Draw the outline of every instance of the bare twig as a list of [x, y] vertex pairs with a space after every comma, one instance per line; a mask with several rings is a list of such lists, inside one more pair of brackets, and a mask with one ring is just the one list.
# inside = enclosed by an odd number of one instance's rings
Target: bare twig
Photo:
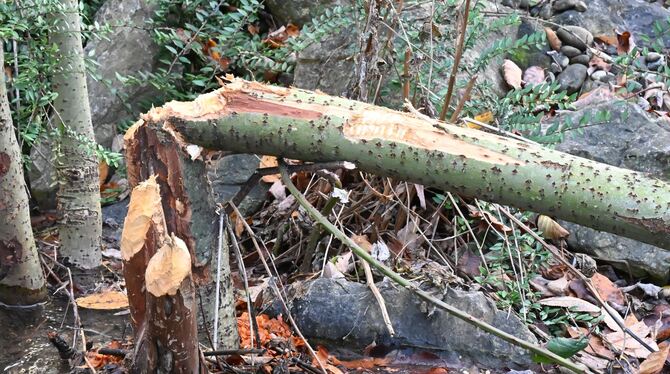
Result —
[[218, 332], [219, 318], [220, 296], [221, 270], [221, 261], [222, 249], [224, 242], [224, 219], [225, 213], [220, 211], [219, 220], [218, 242], [217, 255], [215, 293], [214, 319], [213, 322], [213, 341], [212, 346], [215, 351], [218, 347]]
[[404, 57], [403, 72], [403, 102], [409, 100], [410, 88], [410, 61], [412, 56], [410, 47], [407, 47], [405, 53]]
[[444, 99], [444, 103], [439, 118], [443, 122], [446, 118], [446, 116], [453, 93], [457, 74], [463, 52], [469, 14], [470, 8], [470, 0], [465, 0], [464, 10], [459, 31], [459, 38], [453, 63], [450, 77], [448, 83], [448, 89]]
[[226, 218], [226, 225], [228, 234], [232, 244], [238, 265], [238, 269], [243, 279], [245, 290], [245, 295], [247, 299], [247, 312], [249, 316], [250, 334], [250, 346], [254, 348], [254, 335], [256, 338], [256, 342], [261, 345], [259, 333], [257, 326], [250, 293], [249, 290], [248, 280], [243, 258], [237, 241], [231, 226]]
[[473, 75], [468, 82], [463, 95], [460, 100], [457, 106], [450, 119], [450, 123], [455, 123], [457, 120], [465, 104], [470, 98], [471, 92], [478, 77], [477, 75]]
[[[387, 329], [391, 337], [395, 336], [395, 332], [392, 325], [384, 299], [376, 285], [375, 286], [373, 275], [369, 263], [359, 256], [361, 260], [364, 270], [366, 278], [366, 282], [368, 286], [375, 298], [381, 310], [382, 318]], [[359, 244], [365, 245], [369, 247], [369, 243], [365, 240], [359, 241], [357, 237], [354, 237], [353, 241]]]
[[[270, 167], [266, 168], [259, 168], [244, 184], [231, 200], [235, 205], [239, 205], [252, 189], [260, 180], [264, 176], [278, 174], [279, 172], [278, 167]], [[341, 161], [336, 162], [331, 162], [317, 163], [293, 165], [289, 166], [291, 172], [305, 171], [308, 172], [314, 172], [318, 170], [325, 169], [331, 170], [346, 167], [346, 163]], [[232, 213], [232, 210], [229, 205], [226, 209], [226, 213]]]

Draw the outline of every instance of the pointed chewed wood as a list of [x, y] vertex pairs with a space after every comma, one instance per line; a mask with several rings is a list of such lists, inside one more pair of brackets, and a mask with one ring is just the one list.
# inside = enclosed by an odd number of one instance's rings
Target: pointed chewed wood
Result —
[[163, 223], [161, 222], [163, 214], [161, 203], [160, 189], [155, 176], [151, 176], [148, 180], [144, 181], [134, 188], [131, 194], [128, 212], [124, 222], [124, 226], [120, 244], [122, 256], [124, 261], [128, 261], [143, 248], [150, 228], [153, 222], [157, 228], [162, 230]]
[[182, 283], [190, 274], [191, 270], [191, 261], [189, 252], [184, 241], [173, 235], [172, 235], [150, 260], [145, 275], [147, 291], [156, 297], [167, 295], [174, 296]]

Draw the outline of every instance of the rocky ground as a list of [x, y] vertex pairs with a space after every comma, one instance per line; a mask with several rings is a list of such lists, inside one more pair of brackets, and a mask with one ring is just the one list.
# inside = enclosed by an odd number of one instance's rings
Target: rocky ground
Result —
[[[622, 68], [615, 57], [632, 42], [642, 46], [660, 42], [666, 52], [670, 44], [670, 12], [659, 2], [640, 0], [503, 0], [489, 2], [486, 9], [492, 16], [517, 11], [523, 16], [521, 24], [507, 29], [505, 33], [519, 38], [544, 30], [548, 37], [542, 49], [504, 56], [489, 63], [480, 79], [492, 83], [495, 94], [503, 95], [510, 90], [501, 70], [504, 58], [511, 60], [524, 72], [540, 67], [547, 81], [555, 81], [569, 93], [576, 93], [580, 98], [571, 110], [559, 110], [544, 118], [547, 127], [557, 121], [579, 122], [584, 116], [604, 111], [610, 113], [606, 119], [566, 135], [556, 149], [612, 165], [645, 172], [663, 179], [670, 178], [670, 122], [667, 115], [670, 99], [665, 82], [649, 72], [664, 72], [667, 54], [644, 50], [633, 62], [641, 83], [632, 96], [621, 95], [613, 87], [621, 85]], [[527, 353], [506, 343], [491, 338], [470, 326], [431, 309], [408, 292], [381, 281], [380, 287], [397, 330], [397, 336], [389, 337], [366, 285], [341, 279], [322, 278], [314, 281], [296, 281], [288, 288], [292, 299], [290, 309], [306, 337], [323, 340], [333, 349], [345, 347], [351, 355], [363, 352], [373, 341], [387, 357], [391, 351], [399, 364], [429, 362], [421, 368], [446, 367], [461, 369], [472, 373], [485, 370], [540, 369], [533, 365]], [[644, 278], [662, 285], [670, 280], [670, 251], [565, 222], [560, 223], [571, 232], [568, 242], [570, 251], [584, 253], [635, 278]], [[54, 296], [41, 320], [0, 340], [0, 369], [10, 373], [56, 373], [64, 370], [55, 352], [43, 338], [48, 331], [59, 331], [67, 335], [73, 323], [67, 300]], [[295, 86], [340, 95], [346, 91], [354, 72], [354, 55], [357, 51], [357, 30], [333, 34], [299, 54], [292, 81]], [[107, 39], [91, 40], [85, 49], [105, 52], [95, 55], [102, 78], [141, 70], [150, 71], [155, 68], [158, 50], [144, 28], [116, 30]], [[450, 286], [450, 279], [445, 279], [438, 287], [444, 299], [503, 329], [535, 343], [536, 337], [519, 318], [495, 308], [495, 303], [476, 290]], [[116, 133], [116, 120], [131, 119], [119, 98], [95, 80], [89, 80], [89, 90], [97, 141], [115, 150], [121, 150], [121, 135]], [[260, 164], [257, 155], [231, 155], [214, 162], [210, 172], [213, 189], [219, 200], [224, 201], [235, 194]], [[106, 262], [111, 270], [99, 274], [93, 285], [121, 284], [113, 273], [118, 272], [118, 243], [126, 210], [127, 199], [104, 208]], [[101, 344], [114, 338], [124, 342], [129, 334], [126, 316], [83, 309], [80, 313], [88, 338]], [[284, 1], [267, 0], [267, 6], [281, 24], [306, 22], [323, 5], [344, 4], [346, 0]], [[97, 21], [144, 22], [155, 8], [151, 3], [138, 0], [107, 0], [96, 16]], [[54, 206], [48, 146], [34, 150], [35, 165], [31, 177], [34, 196], [43, 210]], [[245, 216], [256, 215], [255, 222], [272, 222], [273, 195], [268, 193], [270, 184], [261, 184], [250, 192], [242, 206]], [[152, 97], [151, 88], [125, 86], [117, 82], [117, 89], [132, 102]], [[263, 310], [274, 317], [283, 311], [272, 296], [259, 300]], [[407, 7], [417, 23], [426, 17], [425, 3]], [[422, 263], [413, 265], [428, 272], [430, 278], [447, 277], [445, 269], [429, 270], [432, 265]], [[1, 326], [15, 326], [26, 322], [8, 319], [2, 321]], [[121, 186], [125, 183], [119, 174], [111, 178]], [[446, 81], [447, 76], [441, 75], [435, 81]], [[280, 269], [286, 265], [278, 258]]]

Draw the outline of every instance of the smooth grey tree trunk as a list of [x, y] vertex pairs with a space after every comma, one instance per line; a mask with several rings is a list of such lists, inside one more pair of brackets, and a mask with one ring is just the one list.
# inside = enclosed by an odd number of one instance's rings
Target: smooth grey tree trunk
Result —
[[51, 17], [53, 30], [50, 35], [51, 41], [58, 46], [57, 62], [52, 82], [54, 91], [59, 94], [54, 103], [55, 114], [54, 119], [62, 132], [57, 157], [57, 181], [59, 185], [57, 195], [59, 218], [59, 233], [61, 244], [61, 255], [79, 268], [92, 268], [99, 265], [101, 258], [101, 216], [98, 161], [93, 149], [95, 143], [89, 104], [81, 36], [79, 8], [77, 0], [62, 0], [59, 7], [51, 13]]
[[[7, 94], [4, 71], [0, 71], [0, 303], [11, 305], [31, 305], [45, 300], [47, 296], [45, 282], [34, 240], [31, 224], [28, 199], [23, 172], [21, 154], [13, 126]], [[4, 53], [2, 48], [3, 42], [0, 38], [0, 68], [4, 68]]]

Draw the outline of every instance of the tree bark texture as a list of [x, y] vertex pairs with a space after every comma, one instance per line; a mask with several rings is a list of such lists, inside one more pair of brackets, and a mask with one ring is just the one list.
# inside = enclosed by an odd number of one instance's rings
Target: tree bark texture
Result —
[[[22, 158], [11, 116], [7, 93], [4, 70], [0, 74], [0, 302], [9, 305], [28, 305], [37, 303], [45, 300], [47, 296], [45, 282], [34, 239], [31, 224], [28, 199], [23, 171]], [[0, 68], [4, 69], [4, 53], [2, 49], [3, 42], [0, 38]]]
[[[614, 167], [521, 141], [444, 123], [413, 113], [403, 113], [372, 105], [294, 88], [280, 88], [229, 77], [230, 82], [218, 90], [201, 96], [192, 102], [171, 102], [146, 114], [126, 134], [129, 139], [160, 130], [163, 137], [170, 138], [185, 152], [197, 145], [206, 149], [274, 155], [309, 161], [354, 161], [363, 170], [457, 193], [534, 211], [670, 249], [670, 185], [641, 173]], [[129, 165], [137, 164], [136, 160], [129, 160]]]
[[[218, 296], [215, 285], [217, 267], [218, 235], [219, 222], [210, 184], [208, 180], [204, 162], [200, 159], [193, 160], [187, 149], [182, 149], [179, 142], [168, 133], [155, 131], [147, 127], [138, 129], [126, 137], [126, 153], [128, 180], [132, 188], [152, 175], [156, 175], [156, 182], [160, 186], [161, 200], [167, 227], [167, 232], [172, 233], [184, 241], [191, 255], [193, 276], [198, 290], [198, 296], [202, 298], [204, 310], [199, 319], [202, 325], [207, 324], [209, 331], [213, 331], [213, 318], [218, 315], [218, 349], [235, 349], [240, 345], [235, 315], [234, 294], [230, 272], [228, 248], [222, 248], [220, 267], [221, 282]], [[214, 309], [217, 295], [219, 299], [218, 313]]]
[[181, 373], [188, 374], [206, 372], [201, 361], [198, 347], [196, 315], [197, 307], [195, 288], [191, 272], [191, 258], [185, 243], [174, 235], [168, 236], [161, 201], [160, 189], [154, 176], [135, 187], [132, 193], [129, 209], [124, 225], [121, 246], [127, 290], [136, 344], [131, 371], [135, 373]]
[[59, 236], [61, 244], [61, 254], [77, 266], [83, 268], [92, 268], [99, 265], [101, 258], [100, 245], [102, 229], [99, 184], [98, 160], [92, 148], [95, 144], [89, 104], [81, 36], [79, 8], [77, 0], [62, 0], [59, 7], [51, 13], [53, 31], [50, 35], [51, 41], [58, 47], [57, 62], [53, 76], [53, 90], [59, 94], [54, 102], [55, 113], [54, 118], [58, 124], [61, 134], [56, 168], [58, 184], [57, 200], [59, 216]]

